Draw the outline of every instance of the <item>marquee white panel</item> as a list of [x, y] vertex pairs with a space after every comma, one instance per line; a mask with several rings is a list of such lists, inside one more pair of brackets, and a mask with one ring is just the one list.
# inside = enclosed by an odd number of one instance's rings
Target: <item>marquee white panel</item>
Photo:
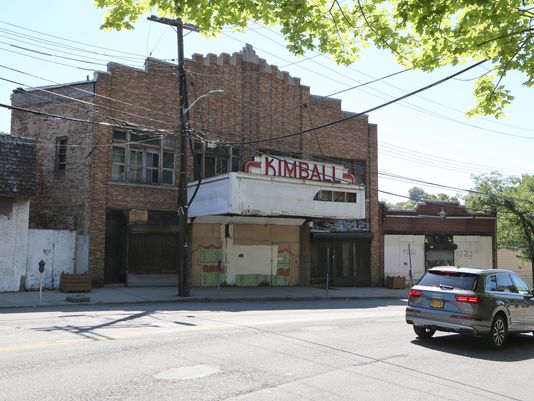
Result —
[[[298, 216], [339, 219], [365, 219], [365, 191], [363, 187], [355, 184], [333, 183], [291, 178], [245, 173], [229, 173], [224, 175], [202, 180], [195, 197], [189, 209], [189, 216], [194, 217], [226, 214], [264, 216]], [[356, 194], [357, 203], [351, 203], [313, 200], [317, 193], [321, 191], [336, 191]], [[199, 183], [193, 182], [188, 185], [188, 195], [190, 200]]]

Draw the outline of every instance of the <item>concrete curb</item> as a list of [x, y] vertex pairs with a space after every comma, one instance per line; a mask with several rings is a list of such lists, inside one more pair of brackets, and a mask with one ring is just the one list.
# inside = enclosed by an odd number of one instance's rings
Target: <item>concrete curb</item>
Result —
[[407, 298], [396, 296], [303, 296], [299, 297], [289, 296], [261, 297], [201, 297], [198, 296], [194, 297], [177, 297], [173, 299], [166, 298], [162, 299], [119, 300], [115, 301], [106, 301], [70, 302], [66, 300], [53, 303], [49, 303], [22, 305], [0, 305], [0, 310], [5, 309], [15, 309], [50, 308], [67, 306], [114, 305], [138, 305], [142, 304], [171, 303], [218, 303], [241, 302], [287, 302], [292, 301], [296, 302], [301, 301], [356, 301], [379, 300], [396, 300], [401, 301]]

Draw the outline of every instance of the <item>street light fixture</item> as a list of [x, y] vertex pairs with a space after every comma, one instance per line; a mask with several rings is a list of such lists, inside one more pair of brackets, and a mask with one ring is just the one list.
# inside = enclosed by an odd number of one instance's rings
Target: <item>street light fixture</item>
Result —
[[199, 101], [209, 96], [215, 95], [219, 95], [224, 93], [224, 91], [220, 89], [215, 89], [217, 90], [211, 90], [208, 92], [200, 96], [193, 101], [189, 107], [185, 108], [183, 111], [184, 114], [189, 112]]

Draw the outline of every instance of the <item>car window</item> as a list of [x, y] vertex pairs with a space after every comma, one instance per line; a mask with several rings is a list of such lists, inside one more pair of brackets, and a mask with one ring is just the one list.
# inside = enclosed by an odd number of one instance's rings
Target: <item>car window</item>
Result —
[[517, 289], [515, 287], [509, 274], [505, 273], [499, 273], [495, 276], [497, 276], [497, 291], [500, 292], [504, 292], [517, 293]]
[[487, 277], [486, 276], [485, 290], [494, 292], [497, 291], [497, 280], [496, 275], [491, 275]]
[[446, 286], [456, 289], [473, 290], [475, 287], [478, 275], [468, 273], [436, 271], [428, 271], [421, 279], [418, 283], [418, 285], [435, 287]]
[[530, 290], [528, 285], [523, 281], [523, 279], [516, 274], [511, 274], [511, 277], [515, 286], [520, 294], [525, 295], [529, 294]]

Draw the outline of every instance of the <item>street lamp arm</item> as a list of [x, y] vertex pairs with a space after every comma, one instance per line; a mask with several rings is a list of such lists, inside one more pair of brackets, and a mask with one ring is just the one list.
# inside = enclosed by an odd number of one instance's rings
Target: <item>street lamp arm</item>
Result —
[[207, 97], [213, 95], [217, 95], [222, 94], [225, 92], [223, 90], [219, 89], [215, 90], [212, 90], [200, 96], [193, 101], [189, 107], [185, 108], [183, 111], [184, 114], [189, 112], [199, 101]]

